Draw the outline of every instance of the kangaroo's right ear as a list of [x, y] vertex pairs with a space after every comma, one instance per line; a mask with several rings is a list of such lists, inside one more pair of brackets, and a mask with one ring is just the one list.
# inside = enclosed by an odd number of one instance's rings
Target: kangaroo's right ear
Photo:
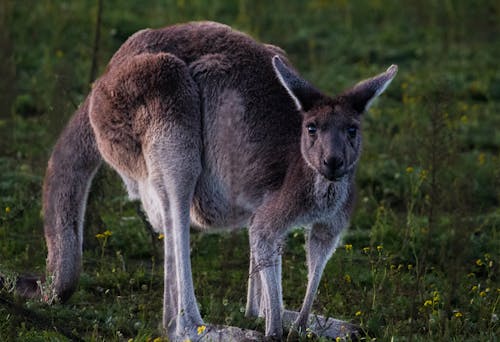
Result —
[[294, 71], [286, 65], [284, 63], [278, 55], [272, 57], [272, 63], [275, 73], [279, 80], [294, 102], [297, 110], [302, 111], [307, 111], [313, 106], [314, 102], [321, 97], [321, 93], [308, 82], [302, 78]]
[[383, 92], [395, 77], [399, 67], [395, 65], [391, 65], [385, 72], [366, 80], [360, 82], [352, 88], [344, 93], [344, 94], [355, 110], [360, 114], [366, 111], [377, 97]]

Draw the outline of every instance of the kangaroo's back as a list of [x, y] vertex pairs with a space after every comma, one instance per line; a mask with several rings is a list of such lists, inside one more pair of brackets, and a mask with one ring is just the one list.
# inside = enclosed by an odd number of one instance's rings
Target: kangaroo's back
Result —
[[[192, 78], [198, 87], [201, 110], [203, 149], [203, 167], [193, 200], [192, 213], [194, 222], [202, 226], [226, 226], [241, 225], [262, 201], [265, 194], [280, 187], [284, 180], [291, 157], [300, 154], [300, 131], [301, 119], [285, 89], [280, 84], [273, 70], [271, 60], [276, 53], [285, 59], [283, 51], [275, 46], [260, 43], [243, 33], [236, 31], [225, 25], [209, 22], [196, 22], [152, 30], [148, 29], [140, 31], [128, 39], [112, 58], [105, 73], [101, 78], [101, 83], [120, 75], [130, 73], [127, 64], [136, 56], [149, 54], [168, 53], [178, 58], [185, 63]], [[200, 120], [195, 116], [191, 120]]]

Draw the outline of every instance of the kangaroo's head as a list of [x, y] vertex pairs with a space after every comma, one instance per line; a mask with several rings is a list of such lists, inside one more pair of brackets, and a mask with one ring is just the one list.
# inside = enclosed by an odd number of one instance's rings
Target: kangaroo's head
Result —
[[307, 164], [330, 181], [336, 181], [351, 173], [355, 169], [360, 155], [362, 138], [360, 132], [362, 115], [368, 108], [376, 97], [383, 92], [395, 76], [397, 71], [397, 66], [393, 65], [385, 72], [372, 78], [363, 81], [339, 95], [332, 98], [323, 94], [302, 78], [293, 70], [286, 65], [278, 56], [274, 56], [272, 61], [276, 75], [294, 102], [297, 110], [301, 112], [303, 120], [301, 138], [301, 149], [302, 155]]

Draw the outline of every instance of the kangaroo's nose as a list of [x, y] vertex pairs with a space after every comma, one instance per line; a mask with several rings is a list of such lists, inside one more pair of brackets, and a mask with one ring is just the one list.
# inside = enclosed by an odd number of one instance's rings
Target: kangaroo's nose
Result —
[[340, 169], [344, 166], [344, 162], [343, 159], [337, 156], [333, 156], [331, 157], [325, 158], [323, 161], [324, 165], [328, 167], [328, 168], [332, 170], [336, 170]]

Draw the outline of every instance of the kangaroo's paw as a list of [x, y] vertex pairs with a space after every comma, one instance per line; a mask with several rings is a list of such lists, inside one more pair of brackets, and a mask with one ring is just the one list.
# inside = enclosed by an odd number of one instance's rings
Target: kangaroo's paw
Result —
[[360, 335], [360, 327], [356, 325], [340, 320], [336, 319], [313, 314], [310, 315], [308, 320], [306, 329], [294, 327], [294, 323], [299, 315], [299, 313], [295, 311], [285, 310], [283, 316], [283, 324], [285, 329], [290, 329], [287, 341], [295, 341], [299, 340], [299, 337], [303, 335], [308, 336], [317, 336], [330, 338], [334, 339], [338, 337], [352, 339], [357, 339]]

